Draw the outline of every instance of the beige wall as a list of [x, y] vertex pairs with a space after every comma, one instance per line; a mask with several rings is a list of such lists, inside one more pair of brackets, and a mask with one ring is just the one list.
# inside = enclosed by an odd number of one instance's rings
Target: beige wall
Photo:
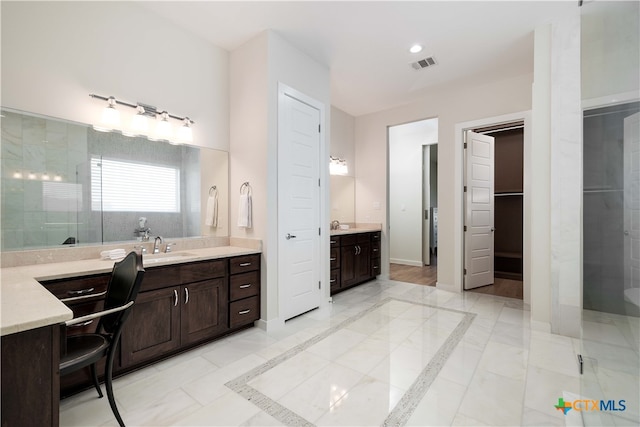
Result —
[[382, 275], [388, 275], [387, 192], [387, 126], [435, 117], [439, 118], [438, 147], [438, 196], [439, 218], [438, 285], [443, 288], [460, 289], [462, 277], [462, 147], [453, 143], [456, 139], [455, 124], [462, 122], [527, 110], [531, 109], [531, 91], [532, 75], [528, 74], [491, 84], [443, 89], [426, 94], [422, 100], [405, 106], [356, 118], [356, 156], [358, 167], [356, 171], [356, 222], [378, 222], [383, 224]]
[[[278, 327], [283, 321], [279, 317], [278, 246], [278, 221], [277, 148], [278, 86], [282, 83], [324, 104], [325, 108], [323, 125], [325, 139], [322, 143], [321, 152], [322, 158], [328, 159], [328, 130], [330, 101], [329, 70], [292, 46], [274, 32], [267, 30], [232, 52], [230, 60], [231, 85], [230, 118], [230, 194], [231, 220], [230, 233], [232, 237], [251, 237], [263, 240], [262, 296], [261, 300], [262, 326], [267, 328]], [[253, 215], [254, 223], [251, 229], [240, 228], [236, 226], [240, 186], [245, 181], [249, 182], [253, 190]], [[324, 196], [322, 203], [321, 222], [328, 224], [328, 167], [321, 171], [321, 192]], [[328, 297], [328, 267], [324, 268], [329, 256], [328, 242], [322, 242], [322, 279], [326, 286], [326, 296]]]
[[133, 103], [143, 102], [180, 116], [189, 116], [193, 121], [194, 145], [227, 150], [229, 142], [229, 113], [228, 52], [181, 29], [132, 2], [1, 2], [2, 106], [89, 124], [97, 123], [106, 103], [89, 98], [90, 93], [116, 97]]

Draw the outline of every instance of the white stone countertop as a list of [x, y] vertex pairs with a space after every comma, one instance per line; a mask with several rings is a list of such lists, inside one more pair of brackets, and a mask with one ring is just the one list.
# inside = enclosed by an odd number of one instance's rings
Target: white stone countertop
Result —
[[334, 236], [352, 234], [360, 233], [371, 232], [381, 231], [381, 226], [369, 225], [361, 226], [351, 227], [347, 229], [330, 230], [330, 235]]
[[[68, 308], [43, 286], [38, 281], [112, 272], [114, 261], [108, 260], [91, 259], [77, 261], [30, 265], [24, 266], [0, 269], [0, 310], [0, 335], [6, 335], [63, 322], [73, 317], [72, 311]], [[150, 255], [143, 255], [144, 267], [149, 268], [157, 266], [174, 264], [260, 253], [260, 250], [231, 246], [215, 247], [185, 250], [166, 254]]]

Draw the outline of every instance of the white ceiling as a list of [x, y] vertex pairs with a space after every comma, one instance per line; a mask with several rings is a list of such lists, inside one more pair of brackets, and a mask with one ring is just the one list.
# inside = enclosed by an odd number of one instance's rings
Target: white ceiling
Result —
[[[232, 51], [264, 30], [274, 30], [299, 49], [331, 69], [331, 96], [333, 105], [352, 115], [357, 116], [398, 106], [422, 97], [437, 86], [467, 83], [481, 84], [529, 73], [533, 71], [533, 30], [538, 26], [579, 6], [577, 0], [564, 1], [465, 1], [415, 1], [411, 2], [389, 1], [299, 1], [277, 2], [160, 1], [142, 2], [143, 6], [220, 47]], [[419, 71], [412, 70], [409, 63], [433, 55], [439, 64]], [[420, 54], [411, 54], [408, 50], [413, 43], [421, 43], [425, 48]]]

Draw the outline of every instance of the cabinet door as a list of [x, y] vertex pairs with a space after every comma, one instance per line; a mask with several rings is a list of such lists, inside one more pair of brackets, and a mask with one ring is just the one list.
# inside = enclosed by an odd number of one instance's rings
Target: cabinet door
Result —
[[359, 250], [356, 259], [356, 273], [357, 281], [359, 282], [367, 280], [371, 277], [371, 251], [370, 245], [367, 241], [367, 243], [358, 243]]
[[176, 349], [180, 346], [180, 288], [174, 287], [139, 293], [130, 315], [123, 329], [121, 344], [122, 367], [126, 367], [150, 360]]
[[226, 283], [225, 279], [214, 279], [188, 285], [181, 287], [182, 308], [181, 313], [181, 344], [183, 345], [200, 341], [214, 336], [224, 332], [228, 329], [228, 296]]
[[356, 245], [351, 245], [349, 246], [343, 246], [341, 249], [341, 262], [340, 266], [341, 272], [341, 286], [343, 287], [352, 285], [358, 281], [356, 268], [357, 250]]

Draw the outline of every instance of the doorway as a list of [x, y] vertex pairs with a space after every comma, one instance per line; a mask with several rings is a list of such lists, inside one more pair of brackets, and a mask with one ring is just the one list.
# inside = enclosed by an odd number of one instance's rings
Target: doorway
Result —
[[524, 263], [524, 121], [518, 121], [474, 128], [467, 139], [465, 162], [465, 262], [464, 289], [477, 292], [519, 299], [524, 297], [523, 275]]
[[388, 165], [388, 186], [390, 279], [412, 283], [435, 286], [437, 274], [437, 198], [437, 159], [438, 119], [434, 118], [388, 127]]

